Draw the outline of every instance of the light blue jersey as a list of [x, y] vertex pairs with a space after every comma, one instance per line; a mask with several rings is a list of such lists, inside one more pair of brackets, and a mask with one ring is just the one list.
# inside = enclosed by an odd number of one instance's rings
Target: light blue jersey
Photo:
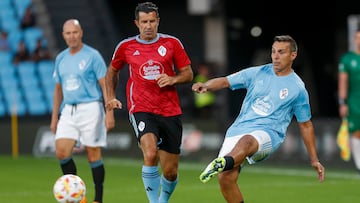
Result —
[[102, 92], [98, 80], [105, 77], [107, 69], [106, 65], [102, 57], [99, 52], [88, 45], [84, 44], [82, 48], [79, 52], [74, 55], [70, 54], [69, 47], [63, 51], [56, 57], [54, 74], [53, 76], [56, 83], [60, 83], [62, 87], [63, 93], [63, 104], [73, 104], [86, 103], [96, 101], [102, 101]]
[[273, 148], [277, 148], [284, 140], [286, 135], [286, 131], [294, 115], [298, 122], [304, 122], [310, 120], [311, 113], [308, 93], [303, 82], [299, 76], [294, 72], [286, 76], [278, 76], [274, 73], [272, 64], [248, 68], [227, 76], [231, 89], [234, 90], [243, 88], [248, 90], [242, 105], [240, 113], [234, 122], [227, 131], [226, 137], [229, 137], [251, 132], [257, 130], [264, 130], [270, 134]]

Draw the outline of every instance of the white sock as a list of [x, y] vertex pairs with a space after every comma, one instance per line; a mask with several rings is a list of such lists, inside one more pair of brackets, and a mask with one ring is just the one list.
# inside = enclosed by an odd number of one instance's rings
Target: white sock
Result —
[[351, 148], [353, 159], [354, 159], [355, 165], [358, 170], [360, 170], [360, 139], [358, 138], [354, 138], [356, 137], [351, 136]]

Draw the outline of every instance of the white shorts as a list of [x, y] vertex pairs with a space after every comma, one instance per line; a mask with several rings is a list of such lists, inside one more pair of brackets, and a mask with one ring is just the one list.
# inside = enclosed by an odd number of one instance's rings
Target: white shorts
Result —
[[67, 104], [63, 107], [57, 127], [55, 139], [68, 138], [73, 139], [80, 142], [81, 145], [92, 147], [106, 147], [106, 136], [105, 117], [104, 108], [101, 102], [91, 102], [89, 103], [83, 103], [75, 105], [69, 105]]
[[257, 130], [252, 132], [230, 137], [225, 137], [224, 141], [220, 150], [218, 157], [222, 157], [228, 154], [233, 149], [236, 144], [240, 139], [242, 137], [245, 135], [250, 135], [254, 137], [257, 141], [259, 145], [257, 152], [250, 157], [246, 157], [247, 160], [249, 164], [253, 164], [260, 161], [265, 159], [266, 158], [272, 153], [274, 149], [273, 149], [270, 135], [266, 132], [261, 130]]

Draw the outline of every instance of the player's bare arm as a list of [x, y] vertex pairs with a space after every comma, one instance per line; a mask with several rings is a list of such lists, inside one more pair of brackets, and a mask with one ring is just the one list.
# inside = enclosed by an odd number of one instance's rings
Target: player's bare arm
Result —
[[51, 120], [50, 128], [53, 134], [57, 133], [56, 132], [58, 120], [58, 117], [61, 103], [63, 99], [62, 90], [62, 88], [60, 84], [56, 84], [54, 90], [54, 99], [52, 115]]
[[204, 93], [208, 91], [214, 91], [225, 88], [228, 88], [230, 85], [226, 77], [218, 77], [220, 78], [215, 78], [210, 80], [205, 83], [198, 82], [194, 84], [193, 83], [192, 89], [194, 92], [199, 93]]
[[116, 89], [118, 82], [119, 79], [118, 76], [119, 71], [115, 69], [111, 64], [108, 68], [105, 78], [105, 82], [107, 98], [106, 97], [107, 101], [105, 103], [105, 107], [107, 111], [110, 111], [117, 108], [120, 109], [122, 108], [122, 103], [118, 100], [117, 100], [115, 95]]
[[[110, 111], [106, 111], [105, 120], [105, 124], [106, 128], [108, 131], [115, 127], [115, 121], [114, 117], [113, 110], [108, 110]], [[101, 88], [104, 101], [105, 105], [106, 104], [108, 100], [106, 88], [105, 83], [105, 77], [104, 77], [100, 79], [99, 78], [98, 82]]]
[[323, 182], [325, 178], [325, 169], [320, 162], [317, 156], [315, 144], [315, 134], [313, 125], [311, 120], [301, 123], [299, 123], [300, 131], [310, 159], [312, 167], [317, 171], [318, 175], [318, 181]]
[[348, 97], [348, 74], [346, 73], [339, 73], [338, 78], [339, 82], [338, 83], [338, 90], [339, 108], [339, 114], [341, 118], [345, 118], [347, 116], [348, 112], [348, 106], [346, 102], [346, 101]]

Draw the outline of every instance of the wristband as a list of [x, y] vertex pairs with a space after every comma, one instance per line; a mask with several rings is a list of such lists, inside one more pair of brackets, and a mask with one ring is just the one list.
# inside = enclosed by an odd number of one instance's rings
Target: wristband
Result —
[[339, 98], [338, 103], [341, 107], [341, 105], [346, 105], [347, 104], [346, 99], [340, 99]]

